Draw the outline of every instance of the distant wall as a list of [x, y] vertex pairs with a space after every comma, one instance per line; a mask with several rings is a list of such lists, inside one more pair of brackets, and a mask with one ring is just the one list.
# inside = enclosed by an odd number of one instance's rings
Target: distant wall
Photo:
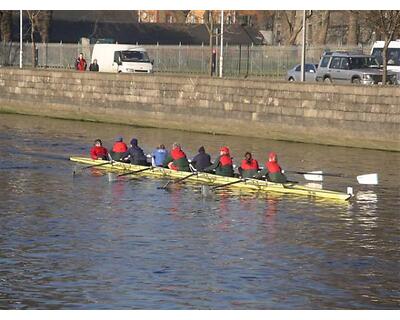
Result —
[[259, 80], [225, 79], [192, 76], [124, 74], [82, 73], [71, 71], [37, 70], [23, 70], [8, 68], [0, 68], [0, 111], [63, 118], [99, 121], [216, 133], [304, 142], [400, 151], [400, 88], [387, 86], [369, 86], [310, 84]]

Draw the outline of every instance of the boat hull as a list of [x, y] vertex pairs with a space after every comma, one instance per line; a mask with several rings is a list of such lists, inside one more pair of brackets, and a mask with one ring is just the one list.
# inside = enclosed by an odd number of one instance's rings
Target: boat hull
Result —
[[[229, 187], [255, 191], [256, 192], [269, 192], [291, 194], [343, 201], [350, 199], [351, 195], [344, 193], [335, 191], [319, 189], [300, 185], [293, 183], [275, 183], [261, 180], [251, 179], [233, 184]], [[80, 163], [90, 165], [105, 164], [96, 168], [119, 172], [137, 171], [147, 168], [144, 166], [118, 162], [109, 163], [108, 161], [100, 160], [95, 160], [85, 157], [71, 157], [69, 160]], [[223, 177], [208, 173], [199, 173], [190, 177], [186, 180], [214, 185], [220, 185], [240, 180], [241, 179], [230, 177]], [[141, 175], [171, 178], [183, 178], [191, 174], [191, 172], [184, 172], [172, 170], [166, 168], [152, 167], [151, 169], [138, 173]]]

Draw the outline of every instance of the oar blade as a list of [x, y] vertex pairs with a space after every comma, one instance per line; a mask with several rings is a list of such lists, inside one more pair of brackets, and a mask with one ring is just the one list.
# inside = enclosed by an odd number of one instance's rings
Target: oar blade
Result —
[[319, 182], [323, 181], [323, 172], [321, 171], [312, 171], [307, 173], [306, 173], [303, 175], [305, 179], [306, 180], [311, 181], [315, 181]]
[[371, 174], [366, 174], [358, 176], [357, 175], [357, 180], [359, 184], [373, 185], [377, 185], [378, 183], [378, 175], [377, 173], [373, 173]]

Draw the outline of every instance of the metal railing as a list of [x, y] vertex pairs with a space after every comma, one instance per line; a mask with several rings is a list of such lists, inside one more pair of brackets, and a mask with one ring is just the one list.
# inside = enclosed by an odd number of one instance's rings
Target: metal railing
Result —
[[[287, 70], [291, 68], [301, 60], [301, 46], [239, 46], [225, 45], [224, 50], [224, 60], [223, 70], [224, 76], [255, 76], [280, 78], [285, 75]], [[198, 46], [192, 45], [144, 45], [154, 63], [154, 72], [205, 74], [209, 74], [210, 68], [210, 48], [205, 45]], [[37, 57], [36, 66], [41, 67], [73, 69], [76, 57], [82, 52], [89, 64], [94, 45], [90, 45], [55, 43], [36, 43]], [[0, 66], [19, 66], [19, 43], [9, 43], [1, 42], [0, 47]], [[306, 61], [310, 63], [318, 63], [323, 51], [329, 47], [330, 50], [361, 50], [354, 47], [311, 46], [306, 48]], [[23, 43], [23, 66], [32, 68], [32, 43]], [[216, 67], [218, 71], [219, 54], [217, 48]], [[369, 52], [369, 48], [360, 48], [365, 54]]]

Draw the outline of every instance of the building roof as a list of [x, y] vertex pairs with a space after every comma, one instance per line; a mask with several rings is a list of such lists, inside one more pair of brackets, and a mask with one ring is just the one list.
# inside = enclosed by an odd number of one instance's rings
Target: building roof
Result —
[[[178, 24], [156, 23], [136, 23], [136, 14], [132, 11], [87, 11], [54, 11], [50, 35], [50, 42], [55, 42], [74, 43], [79, 41], [81, 37], [96, 38], [111, 38], [120, 43], [135, 44], [135, 43], [144, 44], [191, 44], [195, 45], [208, 44], [209, 40], [209, 36], [206, 26], [202, 24]], [[229, 44], [261, 44], [263, 39], [262, 35], [256, 30], [250, 27], [244, 27], [238, 24], [225, 26], [224, 39]]]

